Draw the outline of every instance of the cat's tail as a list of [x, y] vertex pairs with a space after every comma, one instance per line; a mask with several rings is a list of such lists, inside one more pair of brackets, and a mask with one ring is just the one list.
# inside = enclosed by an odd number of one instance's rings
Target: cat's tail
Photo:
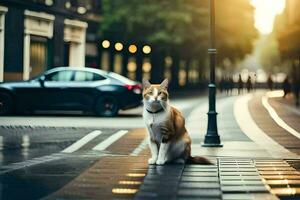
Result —
[[214, 165], [214, 163], [208, 159], [204, 157], [198, 156], [191, 156], [187, 159], [186, 164], [195, 164], [210, 165]]

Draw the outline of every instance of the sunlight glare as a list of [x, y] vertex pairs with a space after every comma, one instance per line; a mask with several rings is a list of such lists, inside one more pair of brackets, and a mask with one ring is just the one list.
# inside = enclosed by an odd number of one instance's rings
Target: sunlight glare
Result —
[[251, 4], [255, 7], [255, 27], [263, 34], [269, 34], [273, 31], [273, 27], [276, 15], [281, 14], [283, 11], [285, 7], [285, 0], [250, 0]]

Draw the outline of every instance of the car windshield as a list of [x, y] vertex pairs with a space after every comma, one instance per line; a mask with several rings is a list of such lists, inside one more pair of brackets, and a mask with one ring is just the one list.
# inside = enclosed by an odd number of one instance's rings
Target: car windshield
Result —
[[113, 72], [107, 72], [107, 75], [112, 78], [120, 81], [126, 84], [135, 84], [135, 82], [123, 76]]

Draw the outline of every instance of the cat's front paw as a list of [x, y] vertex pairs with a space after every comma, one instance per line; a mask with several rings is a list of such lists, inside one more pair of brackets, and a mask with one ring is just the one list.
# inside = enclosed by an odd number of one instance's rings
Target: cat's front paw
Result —
[[164, 160], [157, 160], [156, 163], [158, 165], [164, 165], [166, 161]]
[[152, 165], [156, 163], [157, 159], [157, 157], [153, 157], [148, 160], [148, 164]]

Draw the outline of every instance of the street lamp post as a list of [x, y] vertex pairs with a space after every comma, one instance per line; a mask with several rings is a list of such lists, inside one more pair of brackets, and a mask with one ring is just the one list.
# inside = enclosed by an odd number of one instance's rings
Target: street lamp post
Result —
[[215, 45], [215, 0], [210, 0], [210, 40], [211, 46], [208, 50], [208, 51], [210, 58], [210, 82], [208, 86], [209, 88], [209, 102], [208, 121], [207, 132], [205, 136], [204, 143], [202, 146], [207, 147], [220, 147], [224, 146], [221, 143], [220, 138], [218, 134], [217, 122], [216, 101], [216, 92], [215, 77], [215, 73], [216, 55], [217, 51]]

